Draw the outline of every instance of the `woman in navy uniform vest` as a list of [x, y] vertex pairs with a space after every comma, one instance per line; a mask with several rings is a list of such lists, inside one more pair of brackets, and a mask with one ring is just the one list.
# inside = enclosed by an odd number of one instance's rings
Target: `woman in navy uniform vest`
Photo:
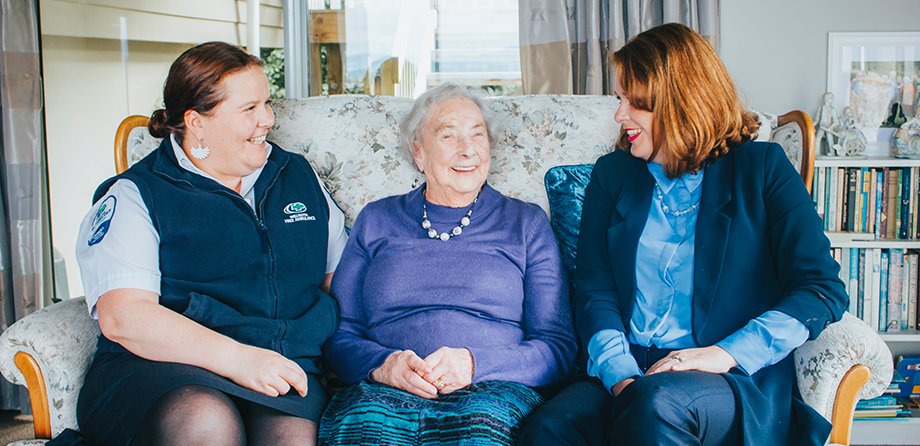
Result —
[[229, 44], [211, 41], [188, 50], [173, 63], [164, 87], [164, 108], [153, 113], [149, 126], [152, 136], [164, 138], [159, 148], [122, 174], [104, 182], [96, 191], [93, 208], [83, 222], [77, 252], [91, 316], [98, 318], [103, 335], [81, 391], [77, 414], [81, 432], [93, 442], [108, 445], [188, 444], [313, 444], [326, 398], [321, 379], [320, 347], [337, 327], [337, 306], [327, 292], [345, 241], [343, 217], [304, 158], [287, 153], [264, 139], [274, 120], [266, 78], [260, 60]]

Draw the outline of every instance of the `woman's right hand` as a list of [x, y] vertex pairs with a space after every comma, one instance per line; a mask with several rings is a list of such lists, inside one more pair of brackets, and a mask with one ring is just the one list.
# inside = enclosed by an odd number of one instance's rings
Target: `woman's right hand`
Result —
[[636, 380], [633, 378], [627, 378], [615, 384], [611, 388], [611, 392], [615, 398], [630, 384]]
[[405, 350], [392, 353], [388, 356], [383, 365], [371, 371], [370, 376], [373, 381], [403, 390], [417, 396], [428, 399], [437, 399], [438, 388], [421, 377], [431, 372], [430, 366], [412, 350]]
[[308, 389], [308, 383], [306, 374], [300, 366], [291, 360], [274, 351], [239, 343], [240, 348], [238, 354], [232, 355], [228, 358], [231, 362], [225, 376], [237, 384], [246, 388], [273, 397], [286, 394], [293, 388], [301, 397], [306, 396]]
[[226, 336], [205, 327], [159, 304], [157, 293], [133, 289], [116, 289], [102, 295], [96, 305], [99, 318], [100, 329], [107, 338], [118, 343], [133, 353], [148, 360], [188, 364], [206, 369], [254, 391], [273, 396], [288, 393], [293, 386], [302, 397], [307, 391], [307, 379], [304, 371], [294, 362], [273, 351], [240, 343]]

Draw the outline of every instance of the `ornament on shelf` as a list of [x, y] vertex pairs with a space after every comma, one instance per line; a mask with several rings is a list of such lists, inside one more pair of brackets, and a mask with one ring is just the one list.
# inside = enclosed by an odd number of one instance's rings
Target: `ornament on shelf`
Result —
[[860, 154], [866, 150], [867, 140], [861, 129], [855, 111], [849, 105], [843, 109], [844, 122], [840, 121], [833, 106], [834, 94], [827, 91], [823, 96], [824, 105], [819, 108], [814, 121], [816, 130], [815, 143], [819, 153], [825, 146], [824, 155], [815, 156], [821, 159], [845, 157], [849, 159], [865, 159], [867, 156]]
[[892, 155], [897, 158], [920, 159], [920, 118], [915, 116], [902, 124], [895, 132], [891, 140]]

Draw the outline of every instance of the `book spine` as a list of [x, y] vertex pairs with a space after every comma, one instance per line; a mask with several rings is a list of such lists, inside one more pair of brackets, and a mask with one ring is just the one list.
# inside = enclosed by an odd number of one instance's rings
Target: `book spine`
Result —
[[901, 300], [902, 296], [901, 275], [901, 264], [903, 261], [903, 251], [899, 248], [890, 249], [892, 269], [889, 276], [892, 281], [889, 290], [889, 298], [887, 308], [887, 316], [884, 320], [886, 321], [884, 331], [895, 332], [901, 331]]
[[882, 235], [881, 229], [882, 225], [882, 202], [885, 201], [885, 189], [883, 185], [885, 182], [885, 175], [882, 169], [875, 169], [875, 183], [872, 188], [872, 192], [874, 197], [875, 209], [875, 217], [873, 220], [872, 229], [876, 240], [880, 239]]
[[843, 168], [837, 168], [837, 181], [835, 191], [836, 214], [835, 223], [835, 231], [845, 231], [845, 226], [844, 222], [845, 216], [845, 211], [844, 204], [847, 190], [846, 181], [846, 170]]
[[875, 187], [875, 183], [878, 178], [878, 172], [874, 169], [869, 169], [869, 201], [867, 206], [869, 210], [869, 215], [866, 219], [866, 232], [870, 234], [875, 234], [875, 191], [877, 190]]
[[887, 319], [887, 313], [886, 309], [888, 304], [888, 296], [890, 291], [889, 287], [894, 283], [890, 281], [889, 270], [889, 264], [891, 263], [889, 257], [889, 252], [883, 249], [881, 253], [880, 270], [880, 274], [878, 308], [878, 319], [874, 319], [873, 323], [877, 330], [885, 331]]
[[899, 211], [899, 234], [898, 239], [908, 239], [909, 215], [909, 207], [910, 203], [909, 198], [910, 186], [910, 178], [911, 170], [906, 168], [901, 170], [901, 177], [899, 197], [900, 202]]
[[858, 199], [859, 205], [858, 211], [859, 215], [858, 221], [859, 227], [857, 232], [864, 233], [870, 232], [868, 224], [869, 220], [869, 200], [871, 184], [871, 174], [869, 169], [864, 167], [865, 168], [860, 168], [860, 194]]
[[918, 308], [917, 309], [918, 276], [918, 255], [913, 253], [907, 255], [908, 274], [907, 272], [908, 284], [909, 314], [909, 321], [908, 328], [912, 330], [916, 329], [917, 325], [916, 321]]
[[879, 313], [880, 270], [881, 258], [881, 253], [882, 249], [878, 248], [871, 248], [871, 259], [867, 257], [867, 268], [869, 267], [868, 263], [871, 262], [871, 273], [868, 278], [867, 289], [868, 304], [869, 324], [878, 327]]
[[917, 193], [916, 195], [918, 180], [918, 174], [920, 174], [920, 168], [916, 167], [911, 167], [911, 181], [910, 188], [908, 193], [910, 201], [910, 205], [909, 220], [910, 220], [908, 238], [911, 239], [916, 239], [917, 227]]
[[856, 306], [856, 288], [854, 282], [855, 272], [853, 269], [858, 262], [857, 248], [841, 248], [841, 278], [844, 284], [848, 298], [848, 310], [853, 316], [857, 316], [858, 312]]
[[889, 176], [889, 171], [887, 167], [883, 168], [880, 181], [881, 211], [879, 218], [880, 225], [876, 239], [884, 239], [888, 238], [887, 234], [888, 212], [888, 196], [887, 191], [888, 189], [887, 184]]
[[859, 400], [856, 406], [858, 408], [862, 408], [884, 406], [892, 405], [897, 404], [897, 400], [895, 397], [888, 395], [884, 395], [876, 398]]
[[848, 273], [848, 278], [846, 282], [847, 286], [847, 292], [850, 299], [850, 312], [855, 316], [859, 317], [860, 311], [858, 305], [858, 278], [859, 248], [848, 248], [848, 265], [847, 269]]
[[827, 230], [834, 231], [834, 225], [837, 213], [836, 212], [836, 169], [829, 167], [825, 169], [826, 173], [825, 204], [825, 221]]
[[826, 193], [826, 176], [827, 168], [815, 168], [815, 179], [813, 187], [813, 200], [816, 206], [816, 210], [819, 216], [824, 222], [824, 229], [828, 230], [826, 210], [825, 191]]
[[837, 230], [839, 226], [837, 222], [839, 214], [839, 204], [837, 200], [838, 195], [837, 191], [838, 177], [837, 173], [838, 169], [829, 167], [827, 170], [826, 205], [825, 213], [827, 220], [828, 230], [833, 231]]
[[897, 220], [899, 204], [898, 196], [899, 190], [898, 186], [900, 181], [900, 169], [890, 169], [888, 177], [887, 201], [888, 205], [887, 212], [887, 226], [886, 239], [895, 239], [897, 235], [897, 230], [898, 220]]
[[868, 323], [868, 315], [865, 311], [865, 288], [866, 264], [866, 253], [867, 249], [861, 247], [858, 251], [857, 288], [857, 309], [859, 318]]
[[904, 181], [908, 184], [904, 184], [905, 189], [902, 198], [906, 204], [905, 211], [907, 215], [904, 219], [904, 223], [907, 227], [904, 231], [906, 236], [905, 239], [910, 239], [914, 238], [913, 214], [913, 207], [915, 202], [912, 198], [913, 192], [915, 188], [914, 184], [916, 180], [915, 175], [917, 171], [913, 168], [905, 168], [909, 173]]
[[902, 259], [901, 284], [901, 304], [900, 323], [902, 331], [906, 331], [908, 328], [910, 316], [909, 315], [909, 304], [910, 300], [909, 295], [909, 279], [906, 277], [909, 273], [909, 267], [904, 263], [907, 255], [906, 249], [899, 249], [903, 252]]
[[847, 194], [844, 206], [846, 208], [845, 215], [845, 230], [850, 232], [855, 231], [856, 223], [856, 215], [858, 187], [857, 180], [859, 169], [855, 168], [849, 168], [847, 171]]
[[914, 208], [914, 239], [920, 239], [920, 214], [920, 192], [920, 168], [915, 168], [917, 169], [914, 184], [916, 187], [911, 195], [917, 205]]

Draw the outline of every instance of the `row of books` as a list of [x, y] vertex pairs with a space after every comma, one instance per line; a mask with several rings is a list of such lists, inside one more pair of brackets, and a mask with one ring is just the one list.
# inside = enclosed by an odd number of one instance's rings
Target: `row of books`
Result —
[[841, 167], [816, 167], [815, 171], [812, 196], [819, 214], [824, 221], [826, 231], [843, 231], [872, 234], [875, 239], [919, 239], [920, 227], [918, 223], [918, 203], [920, 199], [920, 167], [895, 168]]
[[879, 397], [868, 399], [864, 399], [857, 402], [856, 409], [854, 413], [854, 419], [879, 418], [908, 417], [912, 417], [912, 409], [917, 410], [917, 399], [902, 397], [896, 397], [887, 393]]
[[832, 254], [841, 266], [840, 278], [846, 285], [850, 300], [849, 312], [881, 331], [896, 332], [916, 329], [920, 325], [917, 301], [920, 261], [918, 253], [902, 248], [832, 248]]
[[920, 387], [917, 382], [920, 377], [920, 356], [914, 355], [905, 355], [898, 357], [895, 363], [895, 369], [891, 383], [881, 396], [874, 398], [861, 400], [857, 402], [854, 419], [878, 419], [912, 417], [920, 417]]

